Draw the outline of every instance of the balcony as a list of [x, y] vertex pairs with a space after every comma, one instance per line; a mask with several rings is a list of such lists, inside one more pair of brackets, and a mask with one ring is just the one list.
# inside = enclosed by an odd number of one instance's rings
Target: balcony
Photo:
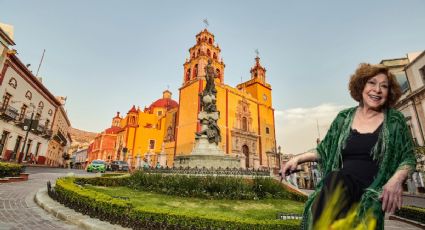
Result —
[[63, 134], [61, 133], [63, 132], [58, 131], [53, 137], [54, 140], [59, 143], [63, 146], [66, 146], [67, 142], [67, 140]]
[[3, 103], [0, 103], [0, 119], [2, 119], [8, 122], [9, 121], [17, 120], [15, 119], [18, 117], [19, 113], [17, 109], [9, 105], [3, 105]]
[[39, 124], [39, 125], [36, 126], [33, 131], [35, 134], [40, 135], [44, 133], [46, 129], [45, 126]]
[[52, 130], [46, 129], [45, 129], [44, 133], [42, 135], [43, 138], [50, 139], [51, 138], [53, 133]]

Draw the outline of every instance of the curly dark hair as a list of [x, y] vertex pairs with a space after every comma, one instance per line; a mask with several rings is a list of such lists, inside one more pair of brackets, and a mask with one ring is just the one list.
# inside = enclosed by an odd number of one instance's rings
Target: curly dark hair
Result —
[[362, 95], [363, 90], [368, 80], [373, 77], [379, 74], [385, 74], [388, 78], [388, 96], [383, 108], [393, 107], [402, 94], [401, 88], [399, 84], [396, 79], [395, 75], [390, 72], [388, 67], [381, 64], [377, 65], [372, 65], [368, 63], [361, 63], [352, 76], [351, 74], [349, 85], [349, 90], [352, 98], [357, 101], [361, 104], [363, 100]]

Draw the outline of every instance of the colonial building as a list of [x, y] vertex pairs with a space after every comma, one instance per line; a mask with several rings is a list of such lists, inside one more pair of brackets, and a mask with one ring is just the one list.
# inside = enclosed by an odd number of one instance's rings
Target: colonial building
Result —
[[118, 160], [120, 156], [117, 156], [116, 145], [117, 135], [122, 129], [120, 126], [121, 117], [120, 119], [118, 112], [117, 115], [113, 118], [111, 127], [106, 129], [102, 132], [97, 135], [93, 141], [89, 146], [87, 154], [87, 160], [90, 162], [97, 159], [101, 159], [110, 162], [114, 160]]
[[[405, 76], [406, 76], [405, 81], [406, 86], [402, 96], [396, 105], [396, 108], [404, 114], [407, 120], [409, 126], [412, 132], [412, 135], [417, 145], [423, 146], [425, 142], [424, 139], [425, 106], [424, 99], [421, 95], [425, 92], [424, 80], [422, 76], [424, 70], [420, 69], [424, 66], [423, 59], [424, 60], [424, 51], [419, 55], [408, 55], [408, 57], [404, 58], [404, 62], [401, 68], [400, 72]], [[389, 65], [387, 60], [383, 60], [382, 63]]]
[[[135, 167], [140, 165], [141, 160], [143, 160], [152, 166], [154, 166], [158, 160], [158, 154], [163, 151], [163, 145], [164, 141], [172, 142], [174, 138], [175, 119], [178, 106], [178, 103], [172, 99], [172, 92], [165, 90], [162, 97], [154, 102], [148, 107], [143, 110], [137, 109], [133, 106], [121, 121], [121, 127], [124, 129], [117, 135], [117, 144], [116, 148], [120, 155], [120, 159], [130, 160], [130, 164]], [[167, 155], [167, 165], [172, 167], [173, 157], [173, 153], [169, 152]]]
[[72, 140], [68, 131], [70, 130], [71, 124], [64, 109], [64, 103], [60, 103], [62, 104], [57, 108], [56, 115], [53, 121], [52, 132], [52, 138], [49, 143], [47, 152], [46, 157], [46, 164], [52, 166], [59, 166], [66, 165], [67, 153], [70, 146]]
[[[33, 163], [45, 164], [48, 153], [49, 142], [52, 137], [54, 127], [65, 127], [60, 124], [64, 119], [68, 127], [70, 125], [60, 101], [58, 101], [42, 83], [40, 79], [31, 72], [20, 60], [17, 56], [17, 51], [11, 48], [14, 44], [12, 38], [13, 32], [12, 27], [0, 23], [0, 97], [0, 159], [4, 161], [14, 161], [18, 162], [29, 161]], [[66, 139], [70, 142], [68, 135], [64, 133]], [[63, 152], [60, 148], [55, 147], [57, 151]]]
[[[220, 145], [225, 153], [246, 159], [245, 168], [278, 168], [279, 160], [276, 151], [274, 112], [272, 105], [271, 85], [266, 81], [266, 69], [260, 64], [260, 58], [256, 56], [254, 65], [250, 71], [251, 79], [234, 87], [225, 84], [224, 71], [225, 65], [220, 55], [221, 49], [215, 42], [214, 35], [205, 29], [196, 35], [196, 44], [189, 49], [189, 57], [184, 64], [183, 83], [179, 90], [179, 104], [171, 98], [171, 92], [167, 90], [163, 92], [163, 96], [142, 111], [134, 106], [130, 109], [125, 117], [116, 117], [116, 124], [123, 129], [116, 134], [115, 154], [111, 155], [113, 160], [120, 159], [129, 161], [133, 167], [139, 164], [141, 158], [153, 166], [158, 160], [158, 154], [166, 155], [166, 164], [171, 167], [176, 156], [190, 154], [194, 146], [195, 138], [195, 133], [200, 131], [200, 125], [197, 118], [200, 108], [199, 93], [203, 91], [206, 83], [205, 78], [205, 68], [210, 58], [216, 72], [217, 108], [220, 113], [219, 125], [222, 139]], [[89, 153], [90, 160], [98, 158], [107, 160], [102, 154], [94, 157]], [[93, 146], [93, 153], [97, 148]]]
[[72, 168], [79, 169], [85, 169], [87, 160], [87, 154], [88, 150], [87, 148], [85, 149], [79, 149], [73, 153], [72, 154], [71, 159], [73, 159], [72, 164]]
[[413, 186], [410, 187], [412, 191], [424, 193], [425, 189], [424, 183], [425, 179], [425, 154], [424, 147], [425, 141], [424, 137], [425, 125], [425, 50], [424, 52], [407, 55], [407, 60], [402, 70], [406, 77], [406, 83], [408, 88], [397, 103], [396, 108], [404, 114], [407, 122], [412, 134], [413, 139], [418, 146], [423, 146], [418, 148], [418, 152], [417, 159], [417, 168], [411, 179]]

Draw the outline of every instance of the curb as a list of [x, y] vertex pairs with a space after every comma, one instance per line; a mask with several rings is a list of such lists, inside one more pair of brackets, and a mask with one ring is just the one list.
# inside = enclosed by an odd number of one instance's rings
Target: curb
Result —
[[394, 215], [390, 215], [389, 218], [389, 220], [394, 220], [406, 223], [422, 229], [425, 229], [425, 224], [423, 224], [419, 222], [408, 219], [398, 216]]
[[36, 192], [34, 197], [34, 201], [42, 208], [46, 211], [52, 214], [56, 217], [62, 220], [72, 224], [76, 225], [81, 228], [87, 230], [102, 230], [106, 229], [121, 230], [127, 230], [131, 228], [125, 228], [119, 225], [114, 225], [107, 222], [84, 215], [64, 206], [51, 198], [49, 196], [47, 192], [47, 188], [43, 188]]
[[413, 197], [418, 198], [425, 199], [425, 195], [423, 194], [410, 194], [404, 193], [401, 195], [409, 197]]

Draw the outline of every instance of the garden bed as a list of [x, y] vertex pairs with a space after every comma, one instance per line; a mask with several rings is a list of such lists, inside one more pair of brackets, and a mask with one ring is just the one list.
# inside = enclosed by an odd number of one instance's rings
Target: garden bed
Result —
[[[296, 196], [269, 180], [244, 180], [240, 178], [226, 178], [221, 177], [219, 181], [209, 177], [196, 177], [204, 182], [194, 187], [193, 178], [189, 177], [182, 178], [171, 176], [160, 177], [157, 175], [141, 174], [130, 176], [85, 178], [62, 178], [57, 180], [55, 191], [50, 190], [49, 194], [54, 198], [65, 205], [85, 214], [116, 224], [137, 229], [255, 229], [299, 229], [300, 220], [279, 220], [276, 216], [280, 213], [288, 213], [301, 214], [303, 207], [303, 202], [295, 201], [292, 198], [305, 199]], [[238, 192], [246, 194], [240, 197], [234, 194], [224, 195], [219, 195], [221, 190], [233, 183], [233, 179], [244, 182], [237, 185]], [[181, 183], [179, 189], [172, 189], [160, 180], [175, 180]], [[207, 185], [209, 192], [199, 192]], [[182, 187], [187, 191], [180, 194], [174, 194], [182, 191]], [[157, 179], [155, 187], [153, 179]], [[157, 189], [162, 187], [162, 192]]]

